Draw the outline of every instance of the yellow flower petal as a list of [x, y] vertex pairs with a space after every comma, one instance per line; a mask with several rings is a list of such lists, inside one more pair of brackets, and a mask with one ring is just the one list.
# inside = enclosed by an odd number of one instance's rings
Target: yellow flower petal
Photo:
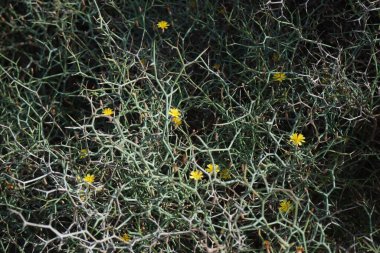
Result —
[[104, 109], [103, 109], [102, 113], [104, 114], [102, 115], [108, 116], [112, 116], [114, 112], [113, 111], [111, 108], [106, 108]]
[[225, 168], [221, 170], [220, 173], [220, 177], [224, 180], [225, 180], [231, 179], [231, 173], [229, 169]]
[[301, 134], [293, 133], [290, 137], [290, 143], [291, 141], [294, 145], [299, 146], [303, 145], [301, 144], [305, 142], [305, 136], [304, 138], [303, 134]]
[[170, 109], [168, 114], [173, 117], [175, 117], [179, 118], [181, 115], [181, 111], [177, 108], [174, 107]]
[[274, 74], [273, 77], [274, 80], [277, 81], [281, 82], [286, 79], [286, 74], [282, 72], [278, 72]]
[[88, 149], [81, 149], [80, 152], [80, 159], [82, 159], [88, 156]]
[[121, 237], [122, 240], [126, 243], [128, 243], [130, 240], [130, 238], [128, 234], [126, 233], [124, 233]]
[[95, 180], [95, 176], [90, 174], [87, 174], [83, 179], [84, 182], [92, 184]]
[[181, 118], [177, 117], [174, 117], [171, 119], [175, 126], [175, 127], [179, 127], [182, 123], [182, 122]]
[[190, 179], [194, 179], [196, 181], [201, 180], [203, 177], [203, 172], [199, 170], [194, 170], [190, 172]]
[[285, 213], [292, 209], [292, 205], [290, 201], [288, 200], [282, 200], [280, 203], [279, 211], [283, 213]]
[[210, 164], [208, 164], [206, 169], [205, 170], [209, 173], [211, 173], [215, 170], [216, 173], [220, 171], [219, 166], [220, 165], [214, 164], [216, 165]]
[[164, 21], [160, 21], [157, 23], [157, 27], [163, 30], [161, 31], [164, 32], [166, 28], [167, 30], [169, 26], [170, 26], [167, 21], [162, 20]]

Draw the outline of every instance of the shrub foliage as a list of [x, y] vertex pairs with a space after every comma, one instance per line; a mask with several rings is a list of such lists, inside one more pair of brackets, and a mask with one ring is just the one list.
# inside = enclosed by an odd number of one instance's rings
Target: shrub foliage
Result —
[[379, 47], [380, 7], [377, 1], [346, 1], [340, 0], [312, 1], [300, 0], [278, 1], [214, 1], [208, 0], [148, 1], [100, 0], [6, 1], [0, 2], [0, 133], [0, 221], [1, 227], [0, 252], [297, 252], [376, 252], [380, 249], [379, 182], [380, 152]]

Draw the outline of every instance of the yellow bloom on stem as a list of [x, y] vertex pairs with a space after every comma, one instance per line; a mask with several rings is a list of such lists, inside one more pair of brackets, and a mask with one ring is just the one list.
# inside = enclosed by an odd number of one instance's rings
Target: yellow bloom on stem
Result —
[[282, 72], [278, 72], [274, 74], [273, 77], [274, 80], [277, 81], [281, 82], [286, 79], [286, 74]]
[[196, 170], [191, 171], [190, 174], [190, 179], [194, 179], [196, 181], [201, 180], [203, 177], [203, 172], [199, 170], [196, 169]]
[[296, 253], [303, 253], [304, 252], [304, 248], [301, 246], [297, 246], [296, 249]]
[[208, 164], [206, 169], [205, 169], [208, 173], [212, 173], [214, 170], [216, 173], [220, 171], [219, 166], [219, 165]]
[[172, 117], [172, 119], [171, 119], [175, 126], [175, 127], [179, 127], [182, 123], [182, 122], [181, 118], [177, 117]]
[[231, 174], [229, 169], [225, 168], [221, 170], [220, 173], [220, 177], [225, 180], [231, 179]]
[[120, 237], [122, 241], [123, 240], [126, 244], [127, 243], [129, 242], [131, 238], [130, 237], [127, 233], [125, 233]]
[[114, 112], [113, 111], [111, 108], [104, 108], [102, 112], [104, 116], [112, 116]]
[[170, 26], [167, 21], [162, 20], [164, 21], [160, 21], [157, 23], [157, 27], [163, 30], [161, 31], [164, 32], [166, 28], [167, 30], [169, 26]]
[[95, 180], [95, 176], [90, 174], [87, 174], [83, 179], [84, 182], [92, 184]]
[[88, 156], [88, 149], [81, 149], [80, 152], [80, 159], [82, 159]]
[[279, 211], [283, 213], [285, 213], [292, 209], [292, 205], [290, 201], [288, 200], [282, 200], [280, 203]]
[[303, 145], [301, 144], [305, 142], [305, 136], [304, 138], [303, 134], [301, 134], [293, 133], [290, 137], [290, 143], [291, 141], [294, 145], [299, 146]]
[[173, 117], [175, 117], [179, 118], [181, 115], [181, 111], [177, 108], [174, 107], [170, 109], [168, 114]]

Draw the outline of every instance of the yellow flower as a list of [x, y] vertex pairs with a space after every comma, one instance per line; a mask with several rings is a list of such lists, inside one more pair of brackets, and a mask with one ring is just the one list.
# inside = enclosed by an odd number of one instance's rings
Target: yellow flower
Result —
[[169, 110], [169, 115], [173, 117], [177, 117], [177, 118], [181, 116], [181, 111], [177, 108], [174, 107]]
[[305, 136], [304, 138], [303, 134], [301, 134], [293, 133], [290, 137], [290, 143], [291, 141], [294, 145], [299, 146], [303, 145], [301, 144], [305, 142]]
[[215, 164], [216, 165], [210, 164], [208, 164], [206, 169], [205, 169], [208, 173], [212, 173], [214, 170], [216, 173], [220, 171], [219, 166]]
[[296, 253], [303, 253], [304, 252], [304, 248], [301, 246], [297, 246], [296, 249]]
[[157, 27], [163, 30], [161, 31], [164, 32], [166, 28], [167, 30], [169, 26], [169, 25], [167, 21], [161, 21], [157, 23]]
[[127, 233], [125, 233], [120, 237], [122, 241], [123, 240], [126, 244], [127, 243], [129, 242], [131, 238], [130, 237]]
[[102, 115], [108, 116], [112, 116], [114, 112], [113, 111], [111, 108], [106, 108], [104, 109], [103, 109], [102, 113], [104, 114]]
[[179, 127], [182, 123], [182, 122], [181, 118], [177, 117], [172, 117], [172, 119], [171, 119], [175, 126], [175, 127]]
[[292, 205], [290, 201], [288, 200], [282, 200], [280, 203], [279, 211], [283, 213], [285, 213], [292, 209]]
[[281, 82], [286, 79], [286, 74], [282, 72], [278, 72], [274, 74], [273, 77], [274, 80]]
[[88, 149], [81, 149], [80, 152], [80, 159], [82, 159], [88, 156]]
[[220, 177], [225, 180], [231, 179], [231, 174], [229, 169], [225, 168], [223, 169], [222, 169], [220, 173]]
[[83, 181], [91, 184], [92, 183], [95, 181], [95, 176], [90, 174], [87, 174], [83, 179]]
[[190, 179], [194, 179], [196, 181], [201, 180], [203, 177], [203, 172], [199, 170], [194, 170], [190, 172]]

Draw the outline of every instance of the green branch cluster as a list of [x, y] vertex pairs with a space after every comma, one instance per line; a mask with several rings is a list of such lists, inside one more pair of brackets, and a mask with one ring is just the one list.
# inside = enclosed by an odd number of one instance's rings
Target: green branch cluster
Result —
[[375, 1], [212, 1], [208, 0], [152, 1], [81, 1], [65, 0], [44, 1], [24, 0], [0, 2], [0, 212], [1, 252], [277, 252], [376, 252], [380, 251], [379, 180], [380, 153], [379, 102], [379, 9]]

